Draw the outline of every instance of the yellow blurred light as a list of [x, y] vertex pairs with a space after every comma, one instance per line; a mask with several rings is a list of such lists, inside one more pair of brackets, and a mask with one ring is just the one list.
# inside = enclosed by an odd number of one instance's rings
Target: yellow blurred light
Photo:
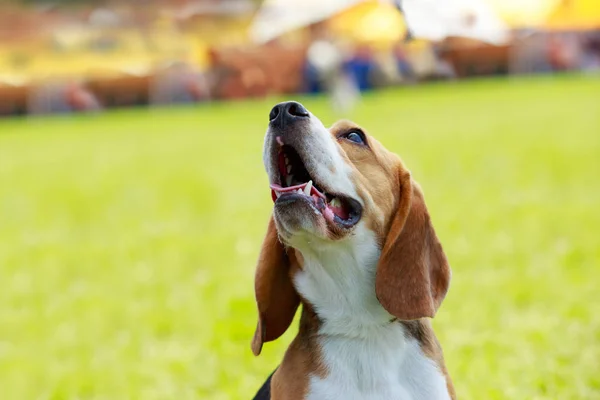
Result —
[[556, 7], [560, 0], [485, 0], [505, 23], [514, 28], [527, 27], [536, 27], [544, 24], [548, 17]]
[[561, 0], [552, 12], [544, 25], [548, 28], [553, 29], [587, 29], [600, 28], [600, 0]]
[[402, 15], [393, 5], [379, 1], [366, 1], [355, 6], [331, 18], [329, 25], [333, 33], [352, 41], [368, 43], [375, 45], [387, 45], [395, 42], [403, 38], [406, 33], [406, 27]]

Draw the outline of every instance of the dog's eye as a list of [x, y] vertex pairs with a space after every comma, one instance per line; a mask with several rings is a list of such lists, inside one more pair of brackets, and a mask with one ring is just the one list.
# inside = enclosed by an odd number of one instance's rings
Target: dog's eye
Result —
[[362, 132], [358, 131], [351, 131], [341, 135], [341, 137], [354, 143], [355, 143], [363, 145], [365, 144], [365, 140], [364, 135]]

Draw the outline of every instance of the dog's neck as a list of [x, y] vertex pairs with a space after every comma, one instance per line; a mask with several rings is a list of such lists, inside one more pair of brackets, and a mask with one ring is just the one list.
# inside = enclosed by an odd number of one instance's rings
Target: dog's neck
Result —
[[[301, 266], [293, 275], [294, 286], [302, 298], [303, 306], [298, 335], [288, 352], [297, 354], [287, 359], [302, 359], [309, 370], [305, 399], [335, 398], [356, 399], [449, 399], [448, 391], [451, 387], [436, 362], [424, 355], [422, 337], [434, 337], [430, 327], [423, 321], [413, 321], [409, 323], [398, 321], [381, 306], [375, 294], [375, 275], [380, 252], [375, 236], [370, 231], [357, 229], [352, 237], [343, 241], [326, 243], [298, 238], [291, 244], [301, 260]], [[297, 379], [296, 369], [290, 367], [286, 369], [291, 380]], [[434, 339], [426, 341], [433, 345]]]
[[300, 252], [303, 262], [302, 268], [294, 275], [294, 286], [305, 302], [309, 304], [315, 312], [320, 322], [319, 335], [340, 335], [352, 338], [372, 338], [374, 334], [390, 322], [393, 318], [380, 304], [375, 295], [375, 274], [380, 252], [374, 236], [371, 231], [357, 229], [356, 234], [346, 240], [326, 244], [300, 238], [295, 241], [295, 249]]
[[375, 274], [380, 253], [374, 236], [357, 230], [356, 235], [346, 241], [325, 244], [313, 243], [299, 244], [303, 267], [294, 274], [294, 284], [304, 303], [297, 340], [305, 346], [301, 348], [311, 354], [317, 354], [322, 363], [317, 370], [326, 371], [325, 374], [311, 374], [306, 399], [331, 398], [357, 399], [362, 398], [382, 399], [393, 398], [405, 399], [412, 398], [447, 398], [436, 396], [420, 396], [427, 391], [410, 383], [414, 377], [414, 370], [440, 381], [432, 385], [438, 391], [445, 388], [443, 380], [429, 361], [421, 355], [419, 344], [407, 338], [404, 324], [397, 322], [389, 323], [393, 318], [378, 302], [375, 292]]

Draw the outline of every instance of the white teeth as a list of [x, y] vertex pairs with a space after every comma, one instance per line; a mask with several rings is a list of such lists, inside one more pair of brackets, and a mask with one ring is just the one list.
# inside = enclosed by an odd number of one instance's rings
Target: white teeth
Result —
[[342, 205], [340, 200], [336, 197], [332, 199], [329, 204], [330, 204], [330, 206], [338, 208], [341, 208]]
[[291, 186], [292, 181], [293, 177], [293, 175], [288, 175], [286, 178], [286, 182], [287, 186]]
[[309, 181], [305, 187], [304, 189], [304, 193], [308, 196], [312, 195], [311, 194], [312, 184], [312, 180], [309, 180]]
[[291, 171], [292, 167], [291, 165], [287, 165], [287, 169], [288, 175]]
[[297, 191], [298, 194], [303, 194], [303, 192], [301, 188], [298, 188]]
[[276, 196], [277, 198], [281, 197], [282, 194], [280, 192], [276, 191], [275, 190]]
[[289, 160], [287, 156], [284, 157], [285, 165], [288, 165], [289, 164]]

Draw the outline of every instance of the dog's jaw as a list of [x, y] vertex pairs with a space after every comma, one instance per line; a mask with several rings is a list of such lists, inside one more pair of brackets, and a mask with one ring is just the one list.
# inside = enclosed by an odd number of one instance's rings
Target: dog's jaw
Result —
[[[333, 136], [317, 117], [309, 113], [307, 117], [284, 126], [270, 124], [264, 139], [263, 160], [275, 201], [274, 215], [279, 234], [286, 243], [291, 245], [295, 236], [307, 236], [316, 239], [337, 240], [348, 235], [353, 227], [360, 219], [361, 201], [358, 196], [352, 178], [352, 170], [345, 161]], [[298, 195], [291, 197], [284, 186], [289, 186], [291, 182], [282, 182], [280, 154], [287, 147], [292, 148], [300, 158], [311, 179], [309, 182], [299, 182]], [[341, 204], [335, 196], [343, 196], [351, 206], [346, 208], [352, 212], [347, 214], [348, 220], [336, 219], [335, 204]], [[313, 184], [323, 191], [307, 188], [307, 198], [302, 198], [304, 188]], [[288, 196], [288, 198], [279, 200], [282, 195]], [[325, 197], [325, 193], [337, 195]], [[333, 201], [329, 204], [328, 199]]]

